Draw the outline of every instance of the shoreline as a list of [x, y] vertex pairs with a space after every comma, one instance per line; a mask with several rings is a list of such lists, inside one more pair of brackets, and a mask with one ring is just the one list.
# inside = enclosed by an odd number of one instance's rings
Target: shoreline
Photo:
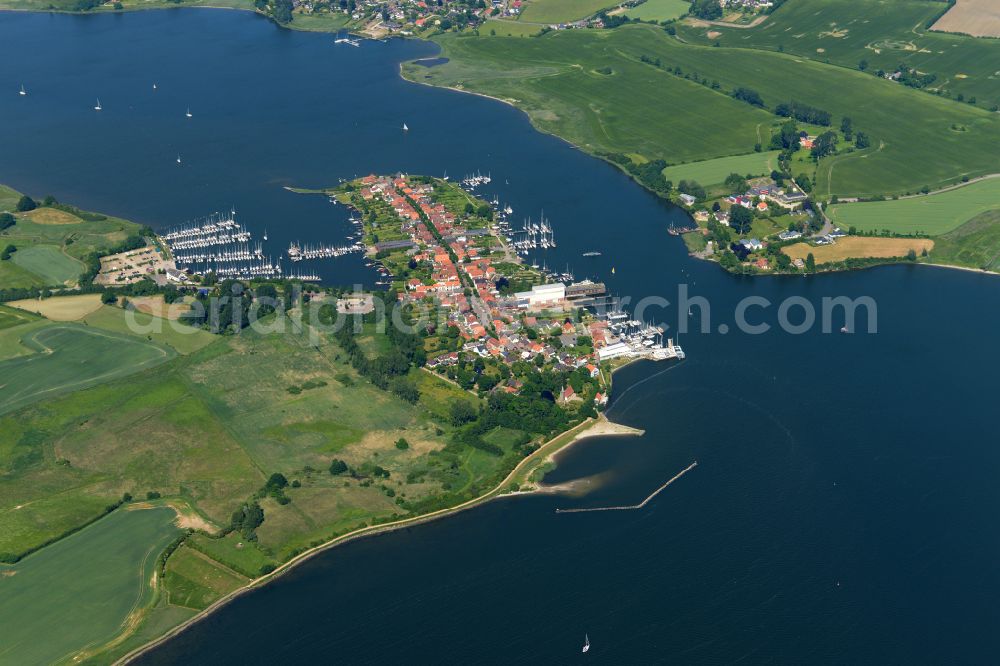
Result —
[[[235, 599], [270, 583], [302, 563], [321, 553], [362, 538], [371, 537], [445, 518], [499, 498], [545, 493], [543, 489], [511, 491], [509, 487], [520, 475], [554, 461], [557, 455], [578, 442], [590, 437], [612, 435], [642, 435], [644, 431], [612, 422], [602, 415], [591, 418], [551, 438], [533, 453], [520, 461], [499, 484], [479, 496], [455, 506], [385, 524], [368, 526], [337, 537], [327, 542], [303, 552], [279, 566], [272, 572], [251, 581], [246, 585], [227, 594], [196, 615], [173, 627], [164, 634], [116, 659], [113, 663], [125, 665], [158, 647], [223, 608]], [[151, 583], [158, 593], [160, 582], [155, 576]]]

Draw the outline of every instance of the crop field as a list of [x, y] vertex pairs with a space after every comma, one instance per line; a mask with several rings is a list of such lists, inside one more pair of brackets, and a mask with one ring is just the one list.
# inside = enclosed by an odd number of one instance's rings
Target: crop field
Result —
[[882, 258], [905, 257], [911, 249], [919, 256], [923, 250], [932, 251], [935, 241], [928, 239], [893, 238], [849, 236], [838, 239], [836, 244], [814, 247], [806, 243], [798, 243], [782, 248], [783, 252], [794, 259], [805, 260], [808, 254], [812, 253], [817, 264], [843, 261], [849, 258]]
[[[977, 108], [916, 91], [863, 73], [769, 51], [691, 46], [671, 38], [663, 30], [645, 24], [608, 31], [559, 31], [528, 40], [466, 37], [441, 38], [442, 48], [452, 61], [428, 71], [414, 72], [412, 64], [403, 70], [413, 78], [435, 84], [458, 86], [510, 100], [526, 111], [538, 127], [568, 139], [587, 151], [634, 153], [675, 163], [751, 152], [761, 126], [770, 128], [780, 120], [770, 113], [731, 99], [725, 92], [741, 86], [755, 88], [770, 107], [793, 98], [830, 112], [836, 125], [842, 116], [852, 116], [854, 127], [872, 137], [872, 148], [838, 157], [835, 168], [821, 172], [828, 182], [820, 184], [820, 191], [846, 196], [915, 192], [926, 186], [934, 188], [996, 170], [992, 146], [1000, 142], [1000, 117]], [[663, 71], [666, 67], [721, 84], [719, 92]], [[662, 62], [662, 69], [639, 61], [642, 56]], [[786, 81], [796, 81], [795, 91], [789, 91]]]
[[833, 221], [845, 229], [852, 226], [860, 230], [887, 230], [892, 232], [909, 234], [918, 232], [933, 235], [943, 234], [953, 230], [974, 217], [987, 211], [1000, 209], [1000, 178], [990, 178], [940, 193], [897, 200], [838, 204], [829, 207], [828, 214]]
[[164, 362], [174, 355], [171, 351], [135, 338], [67, 324], [54, 324], [35, 331], [26, 336], [23, 342], [40, 353], [7, 360], [0, 363], [0, 415], [34, 402], [123, 377]]
[[962, 33], [979, 37], [1000, 37], [1000, 13], [994, 0], [957, 0], [956, 4], [943, 15], [932, 27], [936, 30]]
[[[1000, 42], [926, 30], [925, 25], [947, 7], [939, 1], [919, 0], [789, 0], [757, 27], [750, 29], [734, 29], [717, 26], [681, 25], [679, 31], [687, 41], [704, 44], [718, 42], [723, 46], [778, 50], [855, 69], [861, 60], [868, 61], [870, 73], [880, 69], [891, 71], [900, 63], [938, 77], [931, 87], [947, 89], [955, 96], [962, 93], [967, 98], [976, 96], [979, 107], [987, 108], [1000, 103], [1000, 78], [996, 74], [1000, 57]], [[947, 14], [963, 8], [961, 2]], [[992, 0], [981, 0], [994, 6]]]
[[585, 18], [594, 14], [602, 9], [616, 6], [617, 3], [610, 0], [526, 0], [521, 11], [521, 20], [532, 23], [553, 24], [568, 22]]
[[671, 166], [663, 170], [664, 177], [676, 184], [683, 179], [694, 180], [703, 185], [712, 185], [722, 183], [730, 174], [735, 173], [745, 176], [749, 175], [758, 176], [765, 175], [778, 168], [777, 159], [780, 151], [768, 151], [770, 152], [755, 153]]
[[158, 554], [179, 531], [173, 524], [174, 512], [164, 508], [139, 511], [119, 510], [65, 539], [11, 566], [0, 566], [0, 664], [54, 663], [71, 660], [74, 654], [109, 640], [118, 633], [131, 614], [150, 600], [150, 581]]
[[87, 315], [101, 308], [101, 299], [99, 293], [62, 296], [43, 299], [29, 299], [9, 302], [10, 306], [44, 317], [52, 321], [67, 322], [78, 321]]
[[630, 39], [620, 31], [559, 31], [531, 39], [496, 37], [449, 37], [440, 39], [448, 63], [429, 69], [409, 64], [403, 66], [408, 78], [432, 84], [458, 87], [502, 98], [524, 110], [537, 128], [562, 137], [589, 152], [637, 153], [647, 159], [664, 159], [669, 163], [700, 160], [753, 151], [759, 123], [769, 128], [777, 119], [772, 115], [716, 93], [701, 85], [680, 79], [622, 54], [620, 47]]
[[688, 13], [691, 4], [685, 0], [648, 0], [639, 5], [626, 11], [625, 14], [631, 18], [647, 21], [663, 21], [675, 19]]

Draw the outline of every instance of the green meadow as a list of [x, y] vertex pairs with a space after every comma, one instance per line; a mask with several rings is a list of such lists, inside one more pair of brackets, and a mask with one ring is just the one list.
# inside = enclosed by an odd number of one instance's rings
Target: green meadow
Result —
[[119, 307], [105, 305], [84, 317], [81, 321], [87, 325], [116, 333], [139, 336], [155, 343], [169, 347], [181, 354], [190, 354], [217, 340], [218, 337], [206, 331], [187, 326], [177, 321], [172, 321], [134, 310], [127, 312]]
[[[1000, 117], [987, 111], [924, 93], [850, 69], [770, 51], [694, 46], [672, 38], [654, 25], [633, 25], [610, 31], [559, 31], [528, 40], [445, 36], [439, 39], [449, 62], [430, 71], [406, 65], [403, 72], [413, 80], [465, 89], [500, 97], [524, 109], [538, 128], [559, 135], [591, 153], [637, 153], [648, 159], [662, 158], [670, 164], [750, 153], [755, 142], [767, 143], [770, 131], [781, 119], [768, 112], [731, 99], [726, 92], [743, 85], [758, 90], [768, 108], [793, 98], [832, 113], [835, 126], [843, 116], [851, 116], [855, 128], [872, 138], [871, 148], [838, 155], [832, 168], [820, 164], [818, 190], [823, 195], [862, 196], [916, 192], [925, 187], [936, 188], [996, 170], [993, 146], [1000, 144]], [[664, 68], [681, 68], [682, 74], [720, 84], [719, 91], [666, 72]], [[660, 68], [640, 61], [642, 57], [662, 63]]]
[[942, 264], [961, 266], [996, 272], [1000, 272], [1000, 210], [992, 210], [979, 215], [953, 230], [935, 238], [935, 245], [931, 253], [931, 261]]
[[[421, 370], [411, 377], [422, 393], [416, 405], [408, 403], [360, 378], [333, 339], [291, 327], [284, 333], [253, 333], [223, 337], [152, 369], [32, 404], [0, 416], [0, 549], [8, 560], [50, 542], [63, 543], [59, 538], [102, 515], [106, 507], [127, 492], [139, 499], [156, 492], [166, 502], [190, 507], [198, 526], [210, 532], [229, 524], [232, 512], [256, 493], [272, 473], [279, 472], [293, 483], [283, 490], [287, 503], [269, 495], [259, 499], [265, 518], [252, 543], [235, 533], [223, 539], [196, 534], [168, 561], [162, 596], [138, 626], [136, 636], [153, 634], [199, 609], [302, 550], [363, 526], [462, 502], [493, 486], [520, 456], [514, 452], [518, 431], [491, 432], [488, 439], [504, 452], [499, 456], [471, 447], [448, 448], [451, 425], [446, 406], [457, 399], [476, 403], [479, 399]], [[125, 335], [78, 324], [52, 324], [38, 319], [0, 329], [0, 334], [43, 324], [28, 341], [55, 349], [45, 373], [4, 373], [8, 392], [36, 387], [43, 377], [70, 377], [80, 363], [72, 350], [79, 335], [116, 336], [118, 357]], [[328, 470], [334, 458], [363, 473], [331, 475]], [[373, 356], [386, 346], [374, 329], [365, 344]], [[83, 626], [90, 645], [107, 639], [104, 633]], [[0, 326], [23, 315], [0, 308]], [[118, 312], [110, 308], [90, 314], [111, 318]], [[41, 596], [58, 594], [37, 583]], [[29, 363], [30, 355], [3, 363]], [[83, 607], [66, 600], [65, 607], [78, 610]], [[152, 342], [130, 338], [157, 351]], [[154, 539], [143, 542], [148, 547], [162, 543]]]
[[641, 4], [626, 11], [625, 14], [631, 18], [646, 21], [665, 21], [678, 18], [688, 13], [691, 3], [686, 0], [647, 0]]
[[76, 533], [11, 566], [0, 565], [0, 664], [16, 665], [70, 662], [77, 653], [96, 647], [114, 638], [132, 613], [139, 610], [151, 601], [150, 579], [160, 552], [181, 531], [173, 525], [174, 511], [164, 508], [146, 510], [119, 510]]
[[494, 35], [508, 37], [528, 37], [536, 35], [541, 31], [544, 26], [538, 24], [524, 23], [514, 20], [508, 20], [488, 19], [479, 29], [480, 35]]
[[31, 332], [23, 338], [22, 343], [37, 353], [0, 362], [0, 415], [38, 401], [132, 374], [167, 361], [174, 355], [172, 351], [134, 337], [102, 331], [74, 324], [53, 324]]
[[25, 213], [13, 213], [21, 193], [0, 185], [0, 211], [10, 211], [16, 218], [16, 224], [0, 232], [0, 249], [12, 244], [18, 249], [9, 260], [0, 261], [0, 288], [20, 288], [73, 285], [85, 268], [82, 259], [97, 250], [110, 248], [140, 230], [140, 226], [122, 219], [80, 211], [70, 207], [40, 207]]
[[833, 221], [843, 228], [853, 227], [865, 231], [887, 231], [906, 234], [919, 233], [938, 235], [953, 231], [979, 214], [1000, 208], [1000, 178], [990, 178], [940, 193], [895, 200], [837, 204], [829, 206], [828, 214]]
[[686, 40], [703, 44], [718, 43], [727, 47], [778, 50], [854, 69], [862, 59], [868, 62], [870, 73], [880, 69], [892, 71], [901, 63], [923, 72], [936, 74], [937, 79], [929, 88], [946, 90], [954, 97], [962, 93], [966, 99], [975, 96], [979, 107], [987, 108], [1000, 103], [1000, 78], [996, 74], [1000, 57], [1000, 41], [931, 31], [924, 26], [947, 9], [942, 2], [926, 0], [789, 0], [761, 24], [753, 29], [740, 29], [717, 26], [679, 25], [679, 32]]
[[712, 185], [722, 183], [730, 174], [735, 173], [745, 176], [749, 175], [758, 176], [769, 174], [773, 170], [778, 168], [777, 159], [779, 151], [766, 152], [719, 158], [712, 160], [676, 165], [668, 167], [663, 170], [663, 176], [675, 184], [683, 179], [694, 180], [703, 185]]

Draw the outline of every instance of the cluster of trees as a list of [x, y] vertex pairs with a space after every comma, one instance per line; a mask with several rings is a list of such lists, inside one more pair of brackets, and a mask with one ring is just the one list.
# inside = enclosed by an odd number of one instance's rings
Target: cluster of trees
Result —
[[698, 200], [704, 200], [707, 196], [705, 188], [696, 181], [692, 180], [681, 180], [677, 186], [678, 191], [682, 193], [687, 194], [694, 197]]
[[694, 0], [691, 5], [689, 12], [692, 16], [707, 20], [716, 20], [722, 17], [722, 8], [720, 0]]
[[256, 541], [256, 535], [255, 531], [264, 521], [264, 512], [257, 501], [253, 500], [244, 504], [232, 514], [230, 526], [232, 531], [238, 531], [247, 541]]
[[729, 226], [738, 234], [745, 234], [749, 232], [754, 218], [753, 212], [749, 209], [739, 205], [733, 205], [730, 210]]
[[746, 178], [736, 173], [732, 173], [726, 177], [724, 184], [727, 190], [733, 194], [738, 194], [746, 192], [748, 188], [748, 183]]
[[30, 196], [22, 195], [18, 201], [15, 208], [17, 212], [28, 212], [37, 208], [37, 204]]
[[4, 261], [9, 260], [17, 249], [15, 245], [11, 244], [7, 244], [4, 248], [0, 254], [0, 260]]
[[277, 23], [286, 24], [292, 21], [292, 13], [293, 5], [291, 0], [272, 0], [271, 4], [266, 0], [254, 0], [254, 4], [256, 9], [261, 12], [270, 15]]
[[823, 126], [830, 126], [832, 117], [827, 111], [793, 100], [788, 102], [779, 103], [775, 108], [776, 115], [794, 118], [802, 122]]
[[800, 132], [794, 120], [790, 120], [782, 124], [780, 131], [771, 136], [770, 149], [775, 150], [793, 151], [798, 148], [800, 139]]
[[603, 155], [609, 160], [621, 166], [647, 188], [665, 197], [669, 195], [673, 184], [663, 176], [662, 171], [668, 165], [663, 159], [653, 160], [640, 164], [634, 163], [629, 156], [619, 153], [607, 153]]
[[16, 224], [16, 219], [13, 215], [8, 212], [0, 212], [0, 231], [5, 230]]
[[731, 96], [735, 99], [743, 101], [754, 106], [762, 108], [765, 106], [762, 98], [756, 90], [744, 87], [738, 87], [732, 91]]
[[813, 158], [818, 159], [835, 153], [839, 138], [836, 132], [828, 131], [817, 136], [813, 143], [810, 153]]

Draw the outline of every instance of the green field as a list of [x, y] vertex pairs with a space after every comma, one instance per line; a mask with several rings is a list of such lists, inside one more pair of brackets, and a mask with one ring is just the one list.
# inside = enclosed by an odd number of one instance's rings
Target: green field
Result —
[[947, 91], [954, 96], [977, 97], [978, 107], [987, 108], [1000, 103], [1000, 78], [996, 74], [1000, 57], [1000, 40], [980, 39], [926, 30], [925, 24], [947, 7], [941, 2], [922, 0], [789, 0], [757, 27], [750, 29], [682, 25], [679, 32], [686, 40], [705, 44], [717, 42], [724, 46], [779, 50], [855, 69], [863, 58], [868, 61], [870, 73], [880, 69], [892, 72], [901, 62], [922, 72], [936, 74], [937, 80], [929, 87]]
[[675, 19], [688, 13], [691, 3], [686, 0], [647, 0], [641, 4], [626, 11], [625, 14], [631, 18], [646, 21], [665, 21]]
[[[105, 506], [127, 492], [141, 498], [150, 490], [185, 502], [214, 525], [227, 525], [233, 510], [253, 494], [271, 473], [280, 472], [299, 483], [285, 491], [292, 502], [282, 505], [271, 499], [261, 500], [267, 518], [257, 532], [259, 548], [236, 548], [234, 541], [197, 538], [196, 548], [242, 576], [256, 575], [264, 564], [287, 559], [294, 552], [367, 523], [405, 513], [397, 501], [457, 503], [487, 488], [512, 462], [477, 449], [445, 450], [451, 430], [445, 406], [455, 399], [475, 401], [474, 397], [424, 372], [413, 375], [423, 395], [415, 406], [376, 388], [356, 374], [335, 344], [321, 336], [318, 344], [299, 333], [257, 334], [247, 330], [239, 336], [227, 337], [158, 368], [30, 406], [0, 418], [0, 552], [19, 554], [48, 541], [101, 514]], [[194, 573], [179, 571], [167, 583], [167, 592], [180, 594], [190, 608], [210, 603], [212, 594], [220, 594], [225, 579], [199, 587]], [[334, 456], [361, 470], [377, 464], [392, 475], [375, 481], [329, 474], [327, 470]], [[114, 336], [91, 326], [52, 324], [39, 333], [65, 331]], [[41, 382], [39, 374], [6, 374], [8, 390]], [[410, 444], [403, 451], [394, 445], [402, 437]], [[508, 438], [498, 444], [506, 450], [514, 442]], [[55, 365], [47, 381], [64, 370]]]
[[[100, 328], [108, 331], [147, 338], [153, 342], [171, 347], [180, 354], [189, 354], [200, 349], [219, 338], [207, 331], [190, 327], [175, 321], [171, 321], [141, 312], [133, 311], [127, 313], [121, 308], [106, 305], [94, 312], [85, 316], [82, 321], [89, 326]], [[130, 317], [138, 327], [133, 329], [130, 324]]]
[[528, 37], [536, 35], [541, 31], [544, 26], [530, 23], [524, 23], [514, 20], [508, 20], [488, 19], [479, 29], [481, 35], [490, 35], [494, 34], [498, 36], [511, 37]]
[[81, 261], [68, 256], [55, 247], [47, 245], [40, 245], [18, 250], [12, 257], [12, 261], [21, 268], [40, 277], [45, 284], [53, 285], [73, 284], [85, 268]]
[[[765, 144], [768, 130], [781, 120], [770, 113], [731, 99], [725, 92], [743, 85], [757, 90], [769, 107], [793, 98], [832, 113], [835, 126], [844, 115], [873, 140], [871, 149], [838, 155], [832, 168], [819, 165], [817, 191], [824, 195], [861, 196], [915, 192], [926, 186], [936, 188], [997, 170], [993, 148], [1000, 140], [1000, 116], [977, 108], [927, 94], [853, 70], [768, 51], [693, 46], [671, 38], [662, 30], [646, 24], [607, 31], [558, 31], [530, 40], [444, 36], [439, 40], [450, 62], [428, 71], [408, 65], [403, 71], [415, 80], [473, 90], [507, 99], [526, 111], [539, 128], [559, 135], [590, 152], [635, 153], [676, 163], [751, 152], [761, 127]], [[686, 75], [720, 83], [718, 91], [664, 71], [678, 67]], [[662, 62], [660, 68], [639, 61], [642, 56]]]
[[249, 583], [248, 578], [226, 568], [200, 552], [185, 545], [178, 549], [169, 559], [165, 577], [165, 585], [169, 591], [168, 602], [172, 605], [198, 610], [205, 608], [222, 596]]
[[174, 355], [171, 351], [133, 337], [96, 330], [73, 324], [54, 324], [34, 331], [24, 337], [23, 344], [33, 348], [37, 353], [0, 362], [0, 415], [38, 401], [122, 377], [162, 363]]
[[119, 510], [77, 533], [11, 566], [0, 565], [0, 664], [22, 665], [70, 661], [75, 653], [110, 640], [119, 633], [129, 615], [150, 601], [149, 581], [159, 553], [180, 531], [173, 525], [174, 511], [163, 508], [141, 511]]
[[[18, 249], [8, 261], [0, 261], [0, 288], [21, 288], [57, 286], [75, 282], [85, 267], [81, 260], [95, 251], [112, 247], [139, 231], [140, 226], [122, 219], [67, 209], [42, 207], [28, 213], [15, 213], [16, 224], [0, 233], [0, 248], [13, 245]], [[20, 193], [0, 185], [0, 211], [13, 211]], [[43, 223], [56, 217], [60, 224]], [[82, 219], [77, 213], [89, 219]]]
[[532, 23], [555, 24], [573, 21], [585, 18], [594, 14], [603, 9], [616, 6], [615, 2], [608, 0], [525, 0], [520, 16], [521, 20]]
[[931, 262], [974, 268], [996, 272], [1000, 272], [1000, 210], [994, 210], [978, 215], [954, 230], [935, 238], [935, 245], [930, 256]]
[[979, 214], [1000, 208], [1000, 178], [991, 178], [940, 193], [897, 200], [839, 204], [830, 206], [828, 212], [832, 220], [843, 228], [853, 227], [866, 231], [888, 231], [905, 234], [918, 233], [937, 235], [953, 231]]
[[663, 176], [675, 184], [682, 179], [694, 180], [703, 185], [711, 185], [722, 183], [728, 175], [735, 173], [745, 176], [749, 175], [758, 176], [769, 174], [773, 170], [778, 168], [777, 159], [779, 151], [770, 151], [690, 163], [671, 166], [663, 170]]

